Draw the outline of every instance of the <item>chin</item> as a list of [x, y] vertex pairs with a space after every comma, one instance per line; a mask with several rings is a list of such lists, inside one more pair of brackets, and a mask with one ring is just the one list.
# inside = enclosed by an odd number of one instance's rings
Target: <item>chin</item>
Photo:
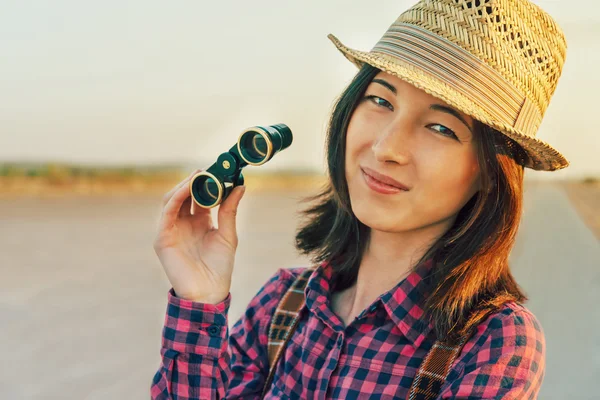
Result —
[[372, 229], [389, 232], [396, 231], [401, 231], [406, 224], [406, 213], [400, 210], [392, 210], [386, 207], [380, 205], [376, 205], [364, 197], [357, 201], [351, 200], [352, 210], [357, 219], [363, 224]]

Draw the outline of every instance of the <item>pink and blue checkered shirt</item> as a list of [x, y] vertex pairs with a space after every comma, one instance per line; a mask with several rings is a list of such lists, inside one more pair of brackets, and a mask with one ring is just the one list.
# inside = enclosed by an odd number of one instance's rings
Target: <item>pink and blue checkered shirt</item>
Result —
[[[265, 399], [406, 399], [414, 377], [424, 357], [435, 341], [432, 325], [422, 320], [422, 310], [417, 304], [424, 294], [422, 280], [431, 263], [426, 262], [392, 289], [381, 295], [347, 327], [332, 310], [329, 297], [331, 269], [325, 262], [314, 271], [305, 288], [306, 305], [300, 312], [300, 322], [276, 368], [275, 376]], [[162, 362], [151, 384], [152, 399], [259, 399], [268, 373], [267, 336], [270, 320], [281, 297], [304, 267], [280, 268], [253, 297], [244, 313], [229, 332], [227, 321], [231, 295], [216, 305], [199, 303], [177, 298], [172, 288], [168, 293], [168, 302], [161, 348]], [[543, 381], [545, 362], [545, 340], [541, 324], [525, 306], [508, 302], [503, 308], [480, 324], [455, 361], [438, 399], [535, 399]]]

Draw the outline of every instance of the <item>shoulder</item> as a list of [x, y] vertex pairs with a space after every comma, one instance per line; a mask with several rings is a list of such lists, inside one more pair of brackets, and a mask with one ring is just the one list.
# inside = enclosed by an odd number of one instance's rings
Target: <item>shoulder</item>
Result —
[[294, 266], [296, 267], [280, 268], [280, 270], [283, 274], [288, 275], [288, 276], [292, 281], [294, 280], [301, 274], [309, 268], [308, 266]]
[[267, 284], [276, 285], [279, 289], [279, 291], [283, 291], [287, 290], [298, 277], [305, 271], [310, 267], [307, 266], [296, 266], [292, 267], [280, 268], [268, 279]]
[[280, 268], [275, 271], [260, 288], [251, 300], [246, 311], [246, 316], [254, 318], [272, 315], [279, 302], [285, 293], [291, 286], [297, 277], [309, 267], [305, 266], [295, 266], [297, 267]]
[[531, 347], [542, 352], [544, 345], [544, 333], [542, 325], [535, 315], [525, 305], [513, 302], [508, 302], [496, 312], [489, 315], [476, 329], [474, 336], [471, 341], [476, 340], [475, 345], [483, 345], [487, 342], [494, 341], [493, 343], [488, 343], [494, 348], [521, 347]]
[[[535, 315], [524, 305], [513, 302], [509, 302], [497, 311], [491, 314], [481, 323], [477, 327], [474, 334], [465, 346], [464, 352], [470, 351], [474, 362], [485, 362], [497, 360], [504, 355], [526, 353], [532, 363], [542, 360], [545, 354], [545, 337], [542, 325]], [[539, 367], [532, 364], [533, 368]]]
[[456, 379], [449, 389], [455, 394], [473, 394], [488, 393], [518, 395], [510, 398], [527, 398], [538, 391], [543, 380], [545, 367], [545, 352], [546, 348], [543, 328], [536, 316], [525, 306], [514, 302], [509, 302], [497, 311], [491, 314], [481, 323], [477, 327], [474, 333], [464, 346], [459, 357], [451, 379]]

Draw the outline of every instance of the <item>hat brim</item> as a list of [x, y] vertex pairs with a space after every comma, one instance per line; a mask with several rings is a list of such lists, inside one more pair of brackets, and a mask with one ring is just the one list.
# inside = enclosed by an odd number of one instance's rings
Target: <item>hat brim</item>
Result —
[[546, 142], [531, 136], [522, 133], [510, 126], [494, 120], [489, 114], [470, 99], [441, 80], [404, 61], [382, 54], [361, 51], [349, 48], [333, 35], [329, 33], [328, 37], [342, 54], [359, 69], [366, 63], [393, 75], [438, 98], [450, 105], [481, 122], [495, 129], [515, 141], [528, 156], [520, 163], [525, 167], [535, 170], [553, 171], [565, 168], [569, 165], [569, 161], [559, 152]]

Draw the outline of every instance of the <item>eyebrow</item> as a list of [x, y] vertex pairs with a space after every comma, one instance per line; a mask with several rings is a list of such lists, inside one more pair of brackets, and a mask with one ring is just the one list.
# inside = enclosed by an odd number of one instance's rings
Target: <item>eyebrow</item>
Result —
[[[454, 116], [462, 122], [472, 133], [472, 129], [466, 121], [459, 112], [452, 108], [439, 104], [431, 104], [430, 109], [432, 110], [444, 112]], [[391, 84], [383, 79], [377, 78], [372, 80], [373, 83], [378, 83], [383, 86], [390, 90], [394, 95], [397, 95], [397, 89]]]

